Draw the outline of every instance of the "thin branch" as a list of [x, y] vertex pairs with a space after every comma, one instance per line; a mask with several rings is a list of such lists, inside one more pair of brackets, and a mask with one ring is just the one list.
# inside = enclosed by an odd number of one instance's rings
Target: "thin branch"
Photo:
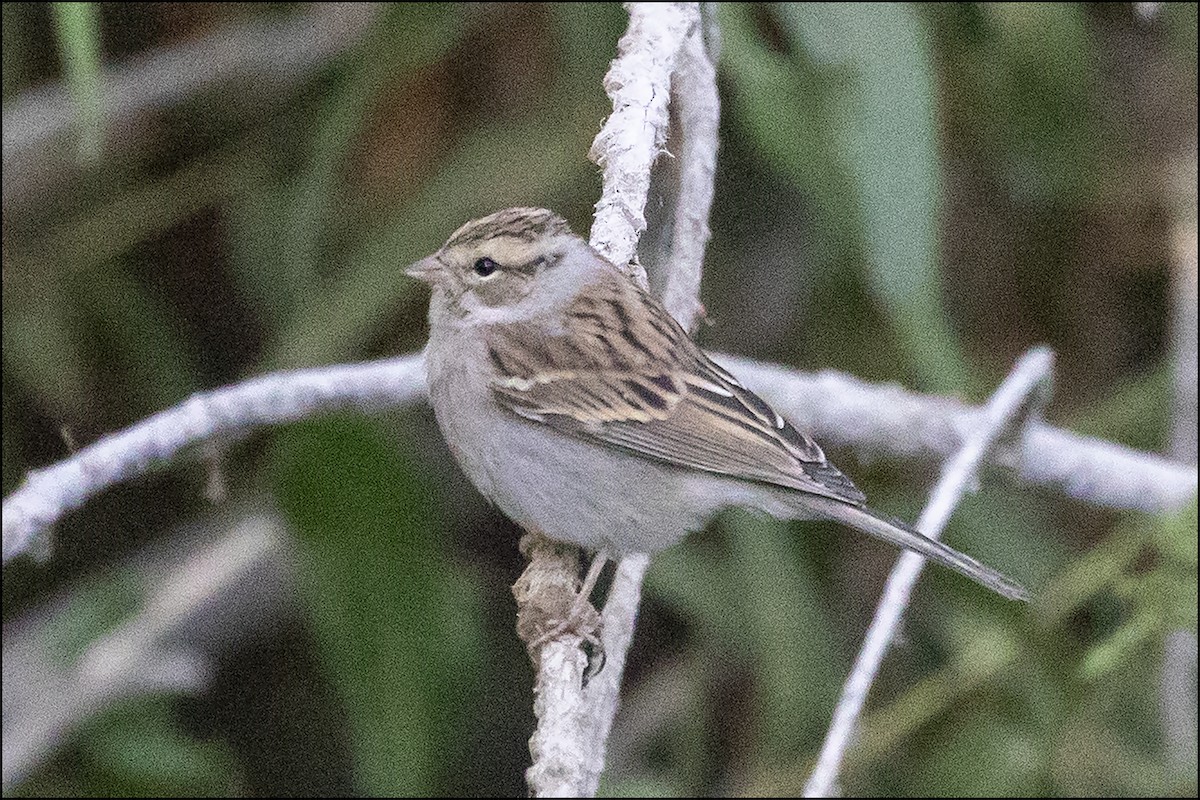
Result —
[[[1195, 102], [1191, 106], [1192, 123], [1188, 145], [1167, 157], [1167, 205], [1172, 210], [1171, 255], [1171, 283], [1172, 307], [1170, 343], [1174, 364], [1170, 454], [1181, 462], [1195, 464], [1197, 460], [1198, 391], [1198, 289], [1197, 168]], [[1179, 628], [1168, 634], [1165, 641], [1160, 680], [1160, 702], [1164, 740], [1171, 767], [1180, 775], [1196, 775], [1198, 743], [1197, 728], [1197, 637], [1195, 631]]]
[[[420, 353], [356, 365], [337, 366], [270, 374], [209, 392], [198, 393], [180, 405], [158, 413], [122, 431], [104, 437], [69, 458], [48, 467], [30, 472], [21, 486], [6, 498], [3, 505], [3, 561], [30, 548], [35, 536], [47, 531], [66, 513], [111, 486], [147, 472], [152, 467], [170, 461], [188, 446], [245, 433], [256, 427], [295, 421], [306, 417], [343, 408], [371, 410], [413, 403], [425, 397], [424, 361]], [[45, 551], [44, 542], [36, 550]]]
[[598, 789], [601, 771], [604, 767], [608, 738], [617, 710], [626, 657], [632, 640], [641, 597], [641, 589], [650, 560], [647, 554], [632, 554], [622, 559], [618, 564], [604, 609], [601, 642], [606, 658], [605, 667], [586, 688], [582, 719], [583, 726], [595, 743], [599, 758], [584, 785], [584, 796], [594, 796]]
[[[957, 454], [947, 462], [916, 527], [927, 536], [937, 539], [968, 487], [977, 480], [977, 473], [986, 456], [1007, 433], [1016, 433], [1029, 416], [1032, 404], [1037, 402], [1039, 392], [1044, 399], [1050, 383], [1054, 356], [1046, 348], [1035, 348], [1024, 355], [995, 393], [983, 413], [981, 422], [966, 439]], [[905, 552], [892, 570], [860, 653], [844, 686], [815, 769], [805, 789], [806, 797], [832, 797], [842, 761], [869, 691], [877, 675], [883, 659], [896, 633], [925, 559], [913, 552]]]
[[1172, 315], [1171, 346], [1175, 363], [1174, 378], [1174, 402], [1172, 410], [1172, 431], [1170, 453], [1184, 463], [1195, 463], [1197, 459], [1197, 419], [1198, 329], [1198, 253], [1196, 207], [1196, 161], [1194, 152], [1189, 165], [1191, 183], [1190, 214], [1181, 213], [1172, 233]]
[[689, 33], [698, 26], [699, 12], [697, 3], [627, 3], [630, 24], [618, 44], [619, 53], [605, 77], [603, 86], [613, 103], [613, 111], [594, 140], [589, 156], [602, 170], [603, 186], [590, 239], [593, 247], [612, 262], [621, 266], [630, 265], [630, 274], [645, 287], [646, 272], [634, 262], [638, 239], [646, 226], [644, 210], [650, 186], [651, 170], [667, 139], [672, 74], [680, 50]]
[[1160, 701], [1166, 749], [1171, 766], [1181, 774], [1195, 776], [1197, 761], [1197, 634], [1189, 630], [1176, 630], [1167, 635], [1164, 645], [1163, 663], [1160, 679]]
[[[1198, 345], [1200, 341], [1198, 326], [1198, 293], [1200, 289], [1198, 270], [1197, 186], [1197, 138], [1194, 100], [1189, 108], [1192, 121], [1187, 144], [1167, 156], [1166, 187], [1167, 205], [1172, 210], [1171, 255], [1171, 283], [1172, 307], [1170, 342], [1174, 364], [1170, 454], [1182, 462], [1196, 464], [1198, 452]], [[1195, 630], [1177, 629], [1168, 634], [1165, 641], [1160, 680], [1160, 703], [1164, 740], [1171, 767], [1181, 776], [1196, 776], [1198, 747], [1197, 722], [1197, 636]]]
[[[894, 385], [873, 384], [835, 370], [810, 374], [729, 354], [710, 354], [801, 430], [808, 430], [825, 445], [854, 449], [863, 460], [885, 456], [909, 462], [938, 463], [959, 449], [971, 432], [977, 429], [984, 411], [948, 397], [920, 395]], [[1197, 467], [1035, 421], [1029, 425], [1020, 441], [999, 448], [990, 461], [1018, 482], [1052, 490], [1071, 498], [1104, 507], [1159, 512], [1179, 509], [1197, 495]]]
[[679, 183], [671, 245], [662, 299], [668, 311], [687, 331], [692, 331], [703, 314], [703, 306], [699, 298], [704, 255], [711, 233], [708, 222], [715, 186], [715, 176], [718, 145], [719, 103], [714, 65], [709, 59], [701, 27], [696, 27], [684, 44], [671, 88], [682, 141], [681, 151], [677, 155], [680, 162]]
[[[538, 722], [528, 744], [533, 761], [526, 773], [527, 783], [535, 795], [561, 797], [579, 795], [589, 773], [601, 767], [590, 763], [589, 754], [580, 750], [577, 743], [587, 739], [587, 732], [580, 729], [583, 724], [581, 685], [588, 665], [579, 636], [557, 636], [537, 647], [531, 654], [535, 663], [534, 710]], [[525, 642], [536, 642], [545, 630], [568, 613], [580, 588], [578, 578], [580, 550], [576, 547], [553, 542], [538, 534], [528, 533], [521, 539], [521, 550], [530, 563], [512, 589], [518, 606], [517, 631]]]

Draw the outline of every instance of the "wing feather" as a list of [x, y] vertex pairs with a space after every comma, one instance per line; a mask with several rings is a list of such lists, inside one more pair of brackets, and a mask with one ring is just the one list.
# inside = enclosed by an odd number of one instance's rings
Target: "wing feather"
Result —
[[675, 465], [810, 492], [857, 505], [865, 498], [850, 480], [828, 462], [821, 448], [705, 355], [656, 300], [620, 276], [604, 276], [579, 292], [554, 334], [546, 326], [527, 323], [503, 323], [489, 329], [490, 356], [497, 373], [492, 387], [498, 401], [516, 413], [574, 436]]

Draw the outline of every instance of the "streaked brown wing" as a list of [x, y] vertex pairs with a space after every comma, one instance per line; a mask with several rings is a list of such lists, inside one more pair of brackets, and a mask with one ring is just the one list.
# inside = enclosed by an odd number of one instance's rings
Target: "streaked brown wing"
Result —
[[797, 489], [856, 504], [865, 498], [849, 479], [827, 462], [821, 448], [709, 359], [687, 336], [658, 302], [621, 277], [610, 277], [584, 288], [566, 313], [569, 318], [559, 334], [548, 334], [543, 327], [527, 324], [496, 325], [489, 330], [490, 356], [498, 374], [493, 389], [499, 402], [520, 415], [576, 436], [676, 465]]

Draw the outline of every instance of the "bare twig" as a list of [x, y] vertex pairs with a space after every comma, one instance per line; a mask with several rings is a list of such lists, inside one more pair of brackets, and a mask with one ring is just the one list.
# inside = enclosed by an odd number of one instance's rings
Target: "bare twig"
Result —
[[[952, 398], [915, 394], [896, 385], [876, 385], [837, 371], [804, 373], [730, 354], [711, 355], [798, 427], [813, 433], [823, 444], [852, 449], [867, 459], [884, 455], [915, 463], [938, 463], [959, 449], [985, 412]], [[1197, 467], [1082, 435], [1040, 422], [1031, 423], [1021, 441], [998, 449], [990, 460], [1022, 483], [1049, 489], [1072, 498], [1103, 507], [1152, 511], [1178, 510], [1197, 495]]]
[[679, 183], [670, 252], [663, 290], [663, 302], [669, 312], [685, 329], [692, 331], [703, 314], [703, 306], [700, 300], [700, 286], [705, 248], [711, 235], [708, 221], [713, 197], [718, 143], [719, 103], [714, 64], [709, 60], [701, 28], [695, 28], [684, 44], [671, 88], [681, 136]]
[[605, 77], [604, 86], [613, 103], [613, 111], [596, 136], [588, 156], [602, 168], [603, 188], [590, 238], [592, 246], [616, 265], [630, 265], [629, 273], [644, 286], [646, 282], [645, 270], [634, 262], [638, 238], [646, 226], [645, 207], [650, 186], [651, 170], [667, 139], [672, 76], [682, 44], [699, 23], [698, 3], [627, 3], [631, 21], [618, 46], [620, 51]]
[[1194, 153], [1185, 171], [1190, 171], [1190, 207], [1181, 212], [1172, 235], [1172, 350], [1175, 363], [1171, 455], [1186, 463], [1196, 463], [1197, 457], [1198, 283], [1198, 258], [1196, 204], [1196, 161]]
[[173, 459], [188, 446], [243, 433], [255, 427], [293, 421], [319, 413], [350, 407], [368, 410], [412, 403], [425, 397], [424, 363], [420, 353], [358, 365], [328, 367], [271, 374], [195, 396], [179, 405], [152, 416], [124, 430], [105, 437], [55, 465], [30, 472], [20, 487], [5, 499], [3, 506], [3, 561], [29, 549], [35, 536], [50, 529], [62, 516], [105, 489]]
[[1195, 776], [1197, 758], [1197, 634], [1189, 630], [1176, 630], [1166, 636], [1160, 683], [1160, 703], [1164, 726], [1165, 742], [1171, 765], [1182, 774]]
[[596, 744], [599, 757], [586, 779], [583, 789], [586, 796], [593, 796], [597, 790], [606, 752], [608, 738], [617, 709], [626, 656], [633, 637], [644, 577], [649, 565], [649, 556], [644, 554], [631, 554], [620, 561], [604, 608], [601, 640], [606, 656], [605, 668], [586, 688], [582, 719], [585, 729]]
[[[1170, 455], [1184, 463], [1197, 463], [1198, 293], [1197, 168], [1195, 105], [1193, 100], [1189, 145], [1168, 157], [1169, 168], [1167, 174], [1168, 205], [1173, 211], [1171, 274], [1172, 311], [1170, 343], [1174, 362], [1174, 399], [1171, 417]], [[1181, 775], [1195, 775], [1197, 771], [1197, 639], [1195, 630], [1177, 629], [1166, 636], [1160, 682], [1160, 700], [1165, 744], [1172, 767]]]
[[[958, 453], [947, 463], [916, 526], [924, 534], [936, 540], [967, 489], [976, 479], [978, 470], [989, 451], [998, 444], [1006, 433], [1016, 433], [1026, 419], [1039, 392], [1044, 396], [1049, 386], [1053, 362], [1053, 355], [1045, 348], [1035, 348], [1024, 355], [991, 399], [977, 428], [967, 437]], [[884, 656], [898, 628], [925, 559], [913, 552], [904, 552], [892, 570], [860, 653], [844, 686], [815, 769], [805, 789], [805, 797], [827, 797], [833, 793], [842, 760]]]

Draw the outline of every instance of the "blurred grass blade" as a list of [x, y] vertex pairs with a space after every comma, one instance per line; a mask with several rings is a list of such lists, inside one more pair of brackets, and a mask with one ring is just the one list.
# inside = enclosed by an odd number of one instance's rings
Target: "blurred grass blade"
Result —
[[272, 309], [283, 321], [319, 289], [321, 277], [328, 274], [321, 250], [328, 226], [337, 226], [341, 215], [334, 213], [341, 172], [354, 146], [358, 143], [363, 125], [371, 118], [370, 107], [384, 90], [408, 80], [419, 79], [422, 70], [445, 57], [460, 38], [463, 26], [456, 21], [461, 11], [452, 5], [407, 3], [387, 7], [363, 42], [346, 55], [347, 66], [334, 81], [319, 111], [309, 141], [311, 152], [303, 171], [284, 193], [286, 203], [278, 280], [273, 282], [276, 308]]
[[480, 661], [482, 635], [476, 586], [447, 560], [433, 493], [414, 459], [401, 459], [397, 446], [384, 440], [376, 426], [361, 420], [337, 418], [288, 429], [275, 452], [276, 495], [302, 540], [302, 584], [326, 669], [343, 696], [353, 732], [356, 769], [360, 787], [368, 796], [427, 795], [436, 790], [438, 778], [459, 756], [453, 722], [472, 712], [465, 698]]
[[743, 606], [747, 626], [739, 632], [752, 654], [757, 682], [757, 727], [762, 737], [760, 754], [772, 762], [805, 749], [828, 722], [828, 714], [836, 698], [839, 681], [848, 666], [831, 643], [836, 639], [836, 626], [827, 611], [827, 603], [810, 566], [796, 556], [795, 527], [746, 511], [729, 511], [723, 518], [732, 549], [728, 567], [734, 574], [732, 583], [740, 589], [735, 602]]
[[129, 380], [129, 392], [149, 412], [168, 407], [180, 401], [199, 387], [198, 370], [182, 338], [181, 326], [168, 309], [141, 283], [133, 278], [121, 263], [108, 262], [85, 277], [76, 275], [76, 298], [99, 323], [119, 363], [112, 366], [124, 370]]
[[835, 145], [825, 106], [828, 80], [816, 70], [806, 68], [764, 42], [751, 5], [722, 4], [721, 9], [724, 47], [721, 68], [734, 85], [729, 102], [734, 112], [728, 115], [731, 124], [744, 126], [746, 136], [765, 162], [805, 192], [806, 198], [815, 205], [828, 245], [841, 249], [838, 258], [857, 250], [857, 227], [847, 174], [835, 155]]
[[21, 386], [54, 415], [69, 419], [86, 407], [91, 391], [91, 382], [79, 344], [80, 311], [65, 286], [68, 282], [55, 277], [39, 281], [7, 280], [8, 269], [20, 276], [25, 266], [19, 259], [6, 258], [6, 281], [3, 294], [3, 358], [6, 388]]
[[885, 308], [925, 388], [937, 391], [962, 390], [968, 383], [964, 361], [941, 299], [937, 235], [940, 207], [940, 171], [935, 124], [934, 93], [929, 36], [913, 9], [903, 4], [832, 4], [778, 5], [779, 18], [793, 45], [819, 66], [843, 76], [829, 98], [829, 121], [836, 154], [851, 182], [862, 227], [870, 284]]
[[98, 12], [96, 4], [89, 2], [56, 2], [52, 5], [65, 76], [78, 110], [79, 143], [77, 152], [80, 162], [85, 166], [97, 163], [102, 152], [103, 130], [100, 88], [101, 69]]
[[[331, 290], [311, 298], [289, 324], [281, 328], [264, 363], [272, 369], [344, 359], [361, 349], [408, 291], [416, 291], [416, 282], [403, 276], [401, 269], [436, 248], [461, 222], [511, 204], [513, 199], [551, 196], [575, 178], [585, 166], [578, 154], [586, 149], [589, 131], [564, 130], [551, 124], [551, 117], [577, 115], [578, 108], [531, 115], [531, 119], [507, 124], [495, 123], [484, 131], [474, 132], [440, 165], [434, 178], [390, 221], [363, 237], [363, 243], [344, 257], [346, 269]], [[511, 153], [535, 148], [540, 157], [530, 162], [510, 158]]]

